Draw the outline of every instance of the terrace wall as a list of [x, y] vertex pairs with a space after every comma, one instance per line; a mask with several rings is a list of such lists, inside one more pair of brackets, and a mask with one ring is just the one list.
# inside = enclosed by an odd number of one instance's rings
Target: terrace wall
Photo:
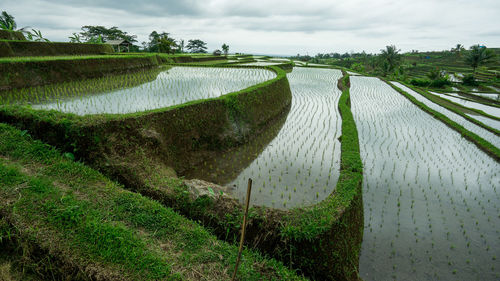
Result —
[[[121, 74], [158, 66], [160, 62], [165, 60], [157, 56], [152, 55], [148, 56], [137, 56], [89, 57], [58, 58], [43, 60], [0, 61], [0, 90], [7, 90], [15, 88], [31, 87], [78, 80], [103, 77], [108, 75]], [[0, 53], [2, 46], [2, 42], [0, 42]]]
[[[236, 200], [219, 191], [215, 185], [208, 183], [217, 193], [200, 195], [200, 191], [191, 189], [185, 182], [169, 180], [175, 171], [180, 171], [210, 156], [212, 151], [227, 149], [246, 142], [289, 108], [291, 101], [291, 93], [285, 72], [276, 66], [256, 67], [270, 69], [279, 74], [276, 78], [249, 88], [214, 99], [192, 102], [179, 106], [136, 114], [116, 115], [100, 115], [83, 117], [52, 111], [37, 111], [9, 106], [0, 108], [0, 122], [7, 122], [27, 131], [34, 136], [73, 154], [128, 187], [171, 207], [190, 218], [199, 221], [214, 232], [221, 239], [237, 242], [244, 208]], [[261, 207], [251, 208], [248, 223], [246, 242], [249, 247], [256, 248], [284, 262], [317, 280], [357, 280], [358, 257], [362, 235], [363, 219], [361, 192], [362, 169], [356, 128], [350, 111], [349, 90], [345, 89], [338, 104], [342, 117], [342, 139], [341, 172], [336, 189], [328, 198], [314, 206], [286, 211]]]
[[[18, 31], [0, 30], [0, 40], [26, 40], [26, 39], [23, 33]], [[1, 51], [0, 53], [1, 55]]]
[[23, 40], [19, 40], [20, 37], [16, 35], [15, 40], [1, 40], [0, 43], [0, 57], [11, 57], [34, 56], [50, 56], [73, 55], [95, 55], [113, 53], [114, 51], [111, 45], [107, 44], [68, 43], [62, 42], [36, 42]]
[[197, 56], [183, 55], [181, 56], [173, 56], [172, 59], [173, 59], [175, 63], [183, 63], [202, 62], [218, 60], [223, 60], [227, 59], [227, 56]]

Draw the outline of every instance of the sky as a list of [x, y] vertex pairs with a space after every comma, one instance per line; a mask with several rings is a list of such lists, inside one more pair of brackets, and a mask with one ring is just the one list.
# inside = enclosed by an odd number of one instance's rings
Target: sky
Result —
[[52, 41], [67, 42], [72, 33], [81, 31], [83, 25], [117, 26], [121, 30], [137, 35], [139, 43], [148, 40], [148, 36], [152, 31], [167, 32], [175, 39], [200, 39], [206, 42], [209, 51], [219, 49], [223, 43], [229, 44], [230, 52], [279, 55], [358, 52], [377, 53], [387, 45], [395, 45], [404, 52], [413, 50], [426, 51], [450, 49], [459, 43], [467, 47], [477, 43], [490, 47], [500, 47], [500, 1], [496, 0], [304, 0], [277, 1], [273, 0], [136, 0], [85, 1], [66, 0], [1, 0], [0, 9], [14, 16], [19, 28], [27, 26], [41, 31], [44, 36]]

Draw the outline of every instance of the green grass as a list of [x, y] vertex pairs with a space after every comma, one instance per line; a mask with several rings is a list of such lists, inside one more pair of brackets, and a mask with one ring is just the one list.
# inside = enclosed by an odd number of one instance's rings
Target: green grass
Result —
[[213, 60], [197, 62], [197, 64], [204, 65], [211, 65], [211, 66], [215, 65], [224, 64], [228, 62], [228, 61], [224, 59], [225, 60]]
[[[182, 145], [192, 148], [193, 139], [185, 131], [195, 131], [203, 138], [196, 145], [215, 145], [208, 149], [220, 149], [237, 145], [238, 141], [216, 140], [211, 134], [220, 126], [219, 121], [203, 118], [206, 106], [213, 117], [229, 115], [232, 122], [240, 122], [238, 126], [257, 130], [268, 122], [270, 114], [279, 114], [287, 100], [286, 90], [289, 86], [284, 71], [275, 66], [259, 67], [277, 72], [276, 78], [243, 90], [214, 99], [190, 102], [182, 105], [145, 112], [117, 115], [79, 116], [52, 111], [36, 111], [28, 108], [6, 107], [0, 110], [1, 119], [14, 123], [25, 122], [22, 127], [41, 138], [47, 139], [65, 151], [69, 151], [110, 175], [116, 176], [129, 188], [155, 199], [192, 219], [199, 220], [221, 238], [231, 241], [237, 240], [242, 213], [241, 206], [218, 199], [199, 198], [194, 200], [188, 196], [188, 188], [179, 180], [172, 180], [161, 173], [167, 157], [186, 157], [191, 150], [185, 151]], [[294, 210], [289, 216], [283, 217], [283, 213], [272, 209], [252, 208], [250, 214], [254, 230], [253, 234], [249, 232], [249, 243], [293, 266], [318, 277], [341, 278], [357, 275], [357, 258], [362, 232], [362, 211], [360, 185], [362, 170], [356, 159], [359, 155], [355, 125], [348, 107], [348, 90], [342, 97], [341, 113], [347, 116], [343, 117], [342, 156], [342, 170], [336, 193], [314, 207]], [[148, 128], [161, 133], [163, 139], [178, 139], [182, 142], [167, 144], [168, 152], [147, 151], [142, 136], [129, 128]], [[117, 155], [103, 151], [115, 151], [115, 147], [132, 153]], [[182, 165], [182, 159], [169, 158], [173, 165]], [[212, 67], [216, 65], [182, 64], [186, 66], [199, 66]], [[225, 107], [224, 112], [219, 111], [220, 103]], [[113, 141], [107, 139], [106, 134], [113, 136]], [[263, 237], [272, 242], [259, 241]]]
[[0, 58], [0, 63], [6, 63], [27, 62], [53, 61], [58, 60], [77, 60], [100, 59], [105, 59], [109, 58], [118, 59], [125, 59], [136, 58], [149, 57], [156, 56], [156, 54], [149, 54], [145, 53], [145, 54], [118, 55], [88, 55], [66, 56], [44, 56], [36, 57], [32, 56], [24, 57], [6, 57]]
[[[0, 227], [1, 247], [8, 243], [13, 243], [23, 248], [25, 255], [49, 255], [54, 264], [60, 265], [46, 272], [58, 276], [95, 278], [96, 274], [128, 280], [199, 280], [204, 278], [208, 280], [227, 280], [232, 272], [237, 253], [236, 247], [217, 240], [199, 225], [182, 217], [172, 210], [142, 196], [125, 190], [96, 171], [69, 159], [48, 145], [32, 140], [28, 134], [0, 123], [0, 210], [9, 227]], [[278, 262], [264, 258], [253, 252], [245, 250], [238, 275], [241, 280], [297, 280], [301, 279]], [[33, 247], [37, 247], [39, 251], [29, 251]]]
[[[285, 221], [282, 235], [294, 241], [317, 241], [311, 244], [326, 248], [322, 250], [311, 250], [310, 256], [306, 254], [301, 254], [305, 258], [314, 259], [318, 263], [309, 265], [316, 270], [325, 266], [322, 261], [330, 268], [325, 275], [318, 274], [317, 276], [328, 276], [328, 278], [353, 280], [358, 277], [357, 267], [363, 232], [363, 218], [362, 193], [361, 189], [363, 176], [363, 169], [361, 160], [357, 130], [350, 108], [349, 77], [345, 72], [344, 77], [339, 81], [343, 90], [338, 105], [342, 120], [341, 153], [340, 173], [335, 192], [326, 199], [318, 204], [309, 208], [297, 210], [293, 210], [289, 221]], [[335, 229], [334, 234], [326, 235], [331, 229]], [[316, 258], [310, 257], [319, 255], [321, 259]], [[328, 248], [328, 253], [323, 252]]]

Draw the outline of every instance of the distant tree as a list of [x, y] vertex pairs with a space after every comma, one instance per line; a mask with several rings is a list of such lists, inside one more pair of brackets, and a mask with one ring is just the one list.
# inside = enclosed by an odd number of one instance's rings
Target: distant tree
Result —
[[179, 48], [180, 46], [180, 52], [182, 53], [184, 52], [185, 42], [182, 38], [180, 41]]
[[443, 73], [442, 72], [437, 66], [436, 68], [432, 69], [427, 73], [427, 77], [431, 80], [437, 80], [444, 77]]
[[93, 37], [87, 40], [86, 43], [93, 44], [103, 44], [104, 42], [102, 37], [103, 36], [99, 34], [97, 37]]
[[69, 38], [71, 43], [82, 43], [81, 40], [81, 36], [79, 34], [75, 33], [73, 33], [73, 35], [69, 37], [67, 38]]
[[476, 80], [474, 76], [475, 75], [469, 74], [467, 75], [465, 75], [462, 79], [462, 81], [464, 85], [473, 86], [478, 86], [479, 84]]
[[378, 65], [379, 62], [376, 57], [371, 57], [368, 62], [368, 64], [370, 67], [372, 71], [376, 69]]
[[207, 50], [206, 44], [204, 41], [197, 39], [193, 39], [195, 40], [189, 40], [187, 45], [186, 48], [192, 53], [207, 53], [206, 48]]
[[150, 42], [149, 41], [147, 50], [150, 52], [155, 52], [170, 53], [172, 49], [172, 47], [177, 46], [177, 45], [174, 39], [169, 36], [170, 34], [166, 32], [163, 32], [159, 33], [156, 31], [152, 31], [149, 36]]
[[16, 25], [15, 18], [11, 15], [6, 12], [7, 11], [2, 11], [2, 13], [0, 15], [0, 28], [6, 30], [15, 30], [17, 27], [17, 23]]
[[82, 32], [80, 32], [81, 38], [83, 41], [88, 42], [92, 40], [96, 40], [100, 36], [104, 42], [111, 40], [126, 40], [132, 43], [138, 42], [136, 41], [137, 35], [131, 35], [121, 30], [114, 26], [109, 29], [103, 26], [92, 26], [88, 25], [82, 27]]
[[481, 65], [492, 61], [495, 56], [495, 55], [494, 51], [478, 44], [470, 47], [469, 51], [467, 53], [465, 58], [465, 62], [470, 65], [473, 69], [473, 73], [475, 74], [476, 68]]
[[27, 34], [28, 40], [32, 41], [41, 42], [49, 42], [51, 41], [43, 37], [41, 31], [39, 30], [32, 29], [32, 32], [27, 32]]
[[391, 46], [386, 46], [386, 49], [382, 49], [381, 52], [380, 59], [381, 57], [381, 63], [382, 69], [385, 75], [388, 73], [392, 73], [396, 67], [400, 64], [401, 60], [401, 55], [399, 54], [400, 50], [399, 50], [393, 45], [389, 45]]
[[221, 48], [222, 48], [223, 51], [225, 55], [227, 55], [229, 50], [229, 46], [228, 45], [224, 43]]
[[25, 27], [18, 29], [17, 28], [17, 24], [14, 17], [6, 12], [7, 11], [2, 11], [2, 13], [0, 15], [0, 29], [5, 30], [9, 30], [13, 31], [16, 30], [24, 33], [28, 33], [30, 32], [25, 30], [29, 28], [30, 27]]
[[161, 53], [174, 53], [174, 47], [178, 46], [172, 38], [161, 38], [158, 43], [158, 51]]
[[458, 44], [453, 48], [450, 50], [455, 53], [457, 57], [460, 57], [461, 55], [465, 50], [464, 46], [462, 44]]

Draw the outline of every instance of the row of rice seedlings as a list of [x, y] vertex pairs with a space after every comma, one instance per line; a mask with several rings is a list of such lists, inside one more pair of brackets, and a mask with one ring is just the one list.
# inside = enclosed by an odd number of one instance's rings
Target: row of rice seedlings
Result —
[[351, 99], [354, 117], [358, 126], [361, 154], [364, 164], [364, 190], [365, 230], [360, 261], [361, 276], [367, 280], [387, 280], [388, 275], [397, 280], [429, 279], [438, 280], [493, 280], [499, 278], [500, 266], [498, 255], [500, 231], [500, 165], [457, 133], [419, 109], [383, 82], [375, 78], [351, 77]]
[[493, 116], [500, 117], [500, 108], [493, 106], [488, 105], [471, 100], [463, 97], [458, 94], [455, 93], [443, 94], [435, 92], [429, 92], [432, 94], [456, 103], [468, 108], [472, 108], [475, 109], [480, 110], [488, 114]]
[[[81, 115], [107, 113], [131, 113], [171, 106], [195, 100], [217, 97], [221, 95], [240, 90], [248, 87], [274, 78], [276, 74], [268, 70], [262, 69], [215, 68], [175, 67], [159, 74], [149, 82], [141, 84], [145, 77], [140, 75], [136, 76], [124, 76], [116, 82], [114, 78], [107, 78], [75, 83], [74, 88], [64, 84], [57, 87], [42, 87], [37, 90], [20, 91], [15, 97], [23, 99], [30, 97], [36, 102], [32, 106], [37, 109], [54, 109], [59, 111], [75, 113]], [[110, 89], [107, 85], [115, 85]], [[114, 82], [109, 83], [108, 79]]]
[[37, 104], [47, 102], [61, 101], [70, 98], [82, 97], [82, 96], [112, 91], [119, 89], [133, 87], [154, 80], [160, 72], [159, 68], [154, 70], [145, 70], [131, 74], [118, 75], [112, 76], [107, 76], [100, 78], [77, 81], [27, 88], [16, 89], [8, 91], [4, 91], [0, 92], [0, 103], [5, 104]]
[[493, 145], [500, 148], [500, 137], [475, 124], [472, 123], [461, 116], [448, 110], [445, 108], [432, 102], [418, 93], [403, 85], [398, 82], [390, 82], [399, 88], [403, 90], [414, 97], [419, 101], [423, 103], [432, 109], [445, 115], [452, 120], [457, 123], [461, 125], [466, 129], [476, 134], [482, 138], [489, 142]]
[[[336, 82], [341, 76], [341, 72], [337, 70], [309, 69], [296, 69], [288, 76], [293, 96], [291, 109], [285, 123], [276, 137], [262, 151], [248, 146], [248, 152], [243, 154], [247, 159], [232, 156], [227, 158], [228, 165], [240, 167], [244, 164], [249, 166], [244, 169], [235, 171], [227, 177], [232, 181], [228, 184], [235, 188], [234, 192], [235, 196], [243, 200], [245, 195], [242, 185], [249, 177], [253, 179], [256, 192], [252, 199], [252, 204], [268, 206], [285, 209], [313, 204], [324, 199], [334, 190], [339, 174], [340, 144], [337, 139], [341, 133], [341, 118], [337, 109], [337, 104], [341, 93], [336, 87]], [[208, 166], [207, 171], [213, 168]]]

